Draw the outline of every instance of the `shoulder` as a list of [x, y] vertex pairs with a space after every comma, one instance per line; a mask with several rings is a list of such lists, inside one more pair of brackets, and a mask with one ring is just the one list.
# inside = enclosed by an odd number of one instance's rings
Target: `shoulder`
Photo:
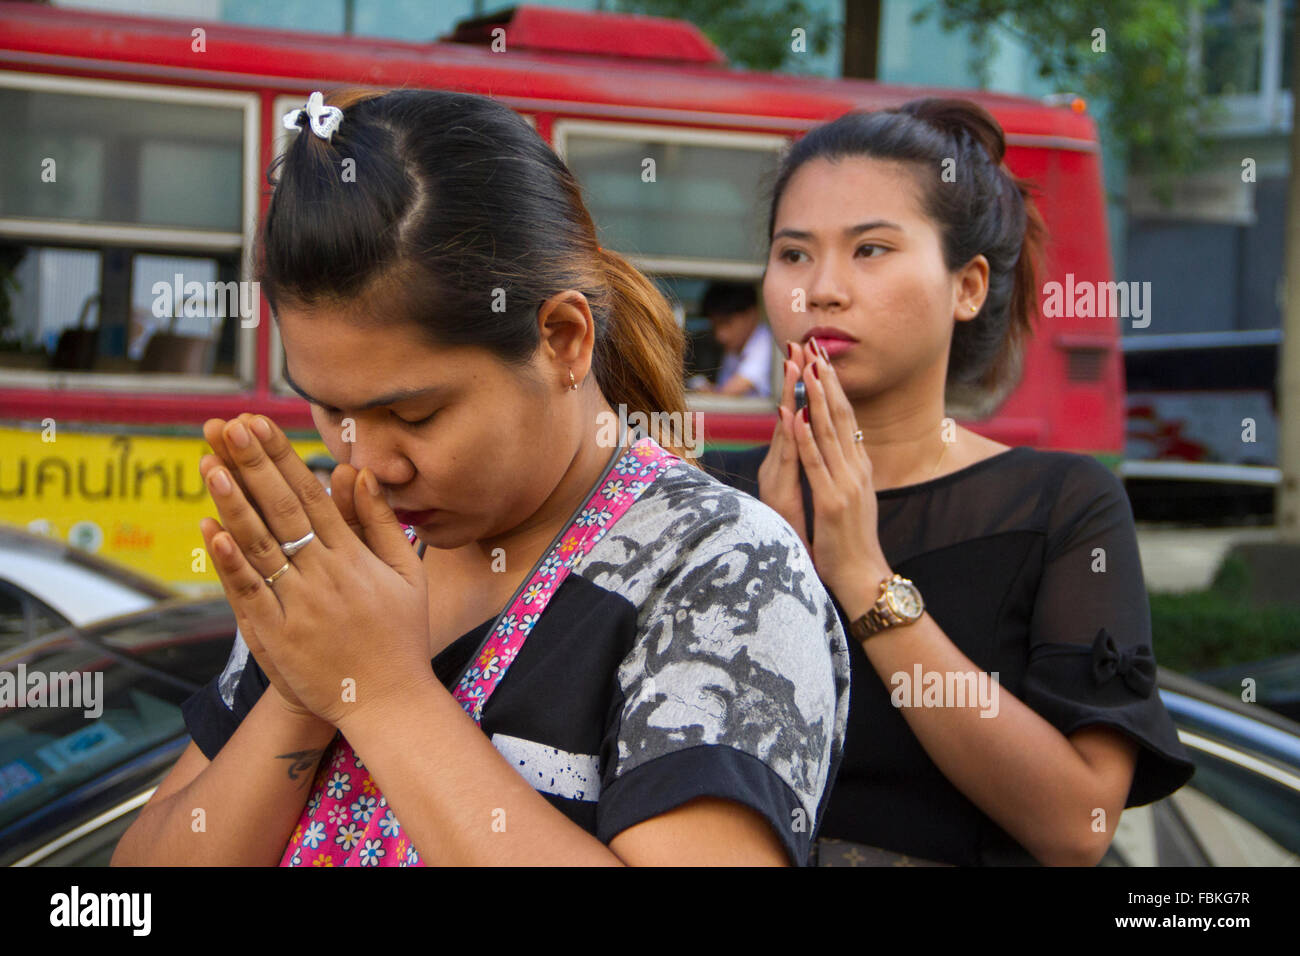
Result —
[[794, 531], [776, 512], [752, 496], [683, 461], [670, 466], [599, 543], [583, 563], [583, 576], [599, 578], [622, 589], [637, 580], [643, 592], [654, 578], [670, 573], [678, 575], [722, 558], [768, 572], [770, 559], [784, 561], [786, 567], [812, 571], [811, 561]]
[[1063, 451], [1040, 451], [1034, 450], [1028, 460], [1035, 469], [1042, 484], [1049, 548], [1054, 550], [1095, 531], [1120, 529], [1130, 534], [1135, 533], [1132, 509], [1123, 481], [1115, 471], [1092, 455]]
[[583, 562], [581, 574], [600, 586], [624, 595], [637, 609], [637, 637], [616, 672], [621, 697], [619, 777], [671, 752], [693, 746], [714, 745], [743, 752], [767, 765], [789, 786], [809, 813], [815, 813], [843, 739], [848, 707], [849, 660], [847, 643], [838, 615], [804, 547], [788, 524], [766, 505], [683, 462], [670, 468], [651, 486]]
[[621, 595], [637, 608], [638, 651], [633, 652], [629, 667], [640, 666], [646, 653], [683, 659], [707, 658], [730, 669], [770, 672], [772, 679], [798, 683], [811, 681], [829, 688], [847, 667], [847, 646], [835, 607], [801, 541], [783, 518], [763, 503], [684, 462], [671, 466], [641, 497], [583, 561], [581, 574], [594, 584]]

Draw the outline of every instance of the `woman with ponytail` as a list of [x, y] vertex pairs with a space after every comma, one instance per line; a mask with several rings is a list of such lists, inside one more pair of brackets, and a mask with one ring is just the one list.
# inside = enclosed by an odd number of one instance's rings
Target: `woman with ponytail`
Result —
[[[764, 299], [769, 320], [786, 353], [784, 391], [772, 443], [749, 452], [705, 455], [705, 467], [781, 512], [807, 543], [850, 637], [851, 709], [844, 758], [817, 848], [821, 864], [884, 862], [1096, 864], [1106, 852], [1124, 808], [1159, 800], [1189, 780], [1193, 768], [1155, 689], [1149, 613], [1130, 507], [1120, 480], [1091, 456], [1002, 445], [956, 425], [948, 414], [976, 415], [995, 407], [1015, 384], [1038, 300], [1036, 269], [1045, 235], [1027, 185], [1003, 165], [1004, 134], [990, 113], [969, 101], [924, 98], [894, 110], [849, 114], [811, 131], [794, 144], [779, 169], [771, 199]], [[806, 389], [806, 407], [796, 404], [796, 384]]]
[[[833, 605], [797, 535], [776, 513], [697, 468], [685, 443], [606, 427], [634, 416], [683, 416], [683, 336], [664, 297], [622, 257], [600, 247], [572, 173], [520, 115], [488, 98], [449, 92], [317, 94], [285, 122], [297, 131], [282, 160], [263, 230], [260, 280], [284, 341], [285, 377], [305, 399], [337, 465], [327, 495], [273, 422], [252, 414], [204, 425], [213, 452], [200, 463], [221, 520], [203, 519], [202, 534], [240, 627], [227, 668], [183, 708], [193, 742], [119, 845], [114, 862], [300, 865], [802, 863], [807, 860], [842, 747], [848, 708], [848, 648]], [[191, 808], [206, 808], [204, 833], [191, 830]]]

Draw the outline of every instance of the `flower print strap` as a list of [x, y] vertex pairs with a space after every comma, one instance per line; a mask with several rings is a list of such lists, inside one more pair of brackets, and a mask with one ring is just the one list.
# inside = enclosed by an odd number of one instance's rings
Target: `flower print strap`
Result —
[[509, 606], [497, 620], [487, 639], [453, 691], [453, 695], [476, 723], [480, 723], [484, 706], [503, 678], [554, 594], [567, 576], [666, 469], [681, 460], [648, 438], [642, 438], [624, 452], [601, 477], [592, 493]]

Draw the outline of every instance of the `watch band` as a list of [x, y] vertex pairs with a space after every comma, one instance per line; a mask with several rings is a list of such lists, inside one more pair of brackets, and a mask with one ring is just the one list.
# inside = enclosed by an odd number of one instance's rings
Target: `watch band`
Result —
[[887, 591], [890, 584], [896, 581], [905, 582], [915, 590], [915, 585], [900, 575], [895, 574], [880, 581], [880, 595], [875, 605], [855, 620], [851, 621], [849, 627], [850, 634], [860, 642], [876, 634], [899, 625], [914, 622], [896, 614], [888, 604]]

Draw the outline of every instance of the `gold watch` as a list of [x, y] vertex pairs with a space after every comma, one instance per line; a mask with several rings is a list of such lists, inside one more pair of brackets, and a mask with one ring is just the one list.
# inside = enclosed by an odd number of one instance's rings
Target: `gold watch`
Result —
[[924, 602], [913, 582], [896, 573], [880, 582], [880, 596], [875, 605], [864, 614], [849, 624], [849, 632], [860, 642], [886, 629], [914, 623], [921, 617], [925, 609]]

